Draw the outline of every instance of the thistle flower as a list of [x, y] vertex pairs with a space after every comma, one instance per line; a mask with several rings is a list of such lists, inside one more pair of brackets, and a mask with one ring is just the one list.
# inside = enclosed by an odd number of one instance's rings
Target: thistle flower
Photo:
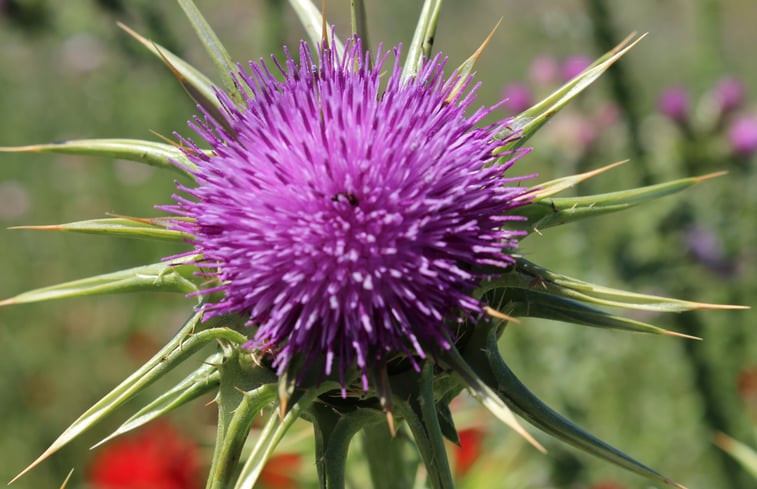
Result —
[[476, 89], [463, 93], [456, 76], [445, 80], [441, 55], [425, 63], [417, 75], [403, 82], [398, 48], [394, 50], [395, 64], [383, 90], [379, 79], [389, 53], [380, 50], [374, 63], [356, 38], [340, 57], [324, 43], [314, 61], [305, 42], [300, 45], [298, 65], [288, 52], [283, 66], [274, 61], [285, 79], [279, 82], [261, 61], [237, 75], [249, 92], [245, 108], [239, 109], [225, 93], [217, 92], [224, 110], [224, 120], [198, 119], [191, 126], [214, 149], [211, 157], [187, 140], [196, 188], [179, 187], [189, 198], [175, 196], [179, 204], [167, 209], [190, 220], [177, 221], [174, 227], [193, 236], [194, 251], [203, 257], [197, 264], [205, 275], [216, 277], [220, 283], [202, 293], [224, 292], [221, 301], [206, 303], [207, 316], [241, 312], [255, 330], [248, 349], [270, 351], [279, 374], [283, 374], [295, 357], [302, 356], [305, 365], [322, 362], [325, 376], [335, 368], [344, 387], [346, 370], [355, 365], [361, 370], [364, 390], [368, 390], [368, 369], [398, 354], [423, 358], [430, 352], [450, 348], [451, 324], [483, 314], [483, 304], [472, 296], [484, 266], [506, 267], [514, 261], [508, 253], [521, 233], [502, 226], [516, 217], [502, 215], [525, 202], [526, 188], [509, 185], [521, 179], [501, 177], [513, 161], [495, 166], [495, 150], [510, 141], [494, 137], [506, 128], [507, 120], [480, 129], [475, 126], [494, 109], [486, 107], [466, 116]]
[[660, 95], [657, 102], [658, 110], [663, 114], [675, 122], [681, 123], [686, 121], [689, 116], [690, 108], [689, 92], [683, 86], [672, 86], [663, 91]]
[[[401, 430], [412, 435], [432, 488], [451, 489], [454, 485], [443, 439], [461, 441], [448, 406], [463, 389], [535, 447], [544, 449], [517, 421], [515, 412], [547, 434], [657, 482], [683, 487], [584, 431], [548, 407], [517, 378], [499, 354], [497, 342], [513, 316], [541, 317], [595, 327], [688, 337], [595, 308], [603, 306], [663, 312], [730, 307], [608, 289], [548, 270], [513, 253], [519, 237], [553, 226], [611, 212], [688, 188], [709, 177], [696, 177], [593, 196], [559, 198], [554, 195], [618, 165], [561, 178], [527, 189], [504, 173], [525, 150], [520, 148], [536, 131], [637, 43], [629, 38], [538, 103], [512, 118], [484, 126], [482, 122], [502, 104], [472, 110], [476, 89], [469, 78], [483, 45], [449, 77], [444, 76], [445, 58], [430, 56], [440, 4], [427, 0], [401, 67], [398, 48], [367, 55], [359, 39], [366, 39], [363, 2], [352, 2], [354, 37], [344, 46], [335, 35], [325, 44], [326, 21], [310, 0], [292, 2], [318, 52], [314, 59], [306, 43], [300, 45], [298, 62], [289, 54], [271, 70], [263, 61], [236, 67], [192, 0], [177, 0], [219, 70], [223, 91], [183, 59], [125, 28], [166, 63], [203, 113], [190, 123], [200, 142], [177, 135], [178, 144], [122, 139], [83, 140], [0, 149], [7, 152], [61, 152], [129, 159], [186, 174], [194, 183], [180, 186], [168, 218], [118, 217], [31, 228], [190, 242], [193, 250], [155, 263], [35, 290], [1, 301], [0, 306], [77, 296], [140, 290], [180, 292], [197, 298], [199, 305], [176, 335], [147, 362], [74, 421], [21, 476], [211, 343], [219, 347], [186, 377], [145, 405], [101, 443], [134, 429], [212, 390], [218, 407], [218, 432], [208, 479], [208, 488], [253, 488], [286, 431], [300, 418], [312, 422], [320, 487], [344, 487], [347, 450], [355, 433], [364, 433], [366, 458], [377, 487], [406, 487], [415, 479], [418, 459], [405, 459], [394, 435]], [[257, 415], [269, 416], [245, 458], [242, 452]]]

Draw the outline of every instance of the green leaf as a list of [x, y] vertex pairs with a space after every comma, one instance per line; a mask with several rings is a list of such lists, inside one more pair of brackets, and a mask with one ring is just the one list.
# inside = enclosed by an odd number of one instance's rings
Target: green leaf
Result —
[[220, 77], [227, 92], [231, 98], [236, 104], [241, 106], [245, 104], [245, 98], [231, 73], [237, 73], [238, 69], [234, 64], [228, 52], [192, 0], [177, 0], [182, 9], [192, 25], [198, 37], [215, 65]]
[[[454, 482], [448, 461], [443, 437], [436, 410], [433, 389], [433, 373], [434, 365], [431, 360], [427, 360], [418, 380], [417, 374], [413, 373], [417, 380], [411, 384], [413, 389], [408, 392], [408, 384], [400, 381], [406, 377], [392, 379], [393, 404], [410, 429], [428, 473], [430, 484], [433, 489], [454, 489]], [[416, 390], [420, 384], [420, 391]]]
[[229, 125], [223, 113], [212, 82], [206, 76], [183, 59], [161, 46], [143, 37], [119, 21], [118, 26], [138, 41], [155, 55], [159, 57], [170, 70], [194, 102], [202, 107], [231, 134], [235, 133]]
[[169, 169], [178, 172], [183, 175], [191, 175], [172, 162], [176, 162], [189, 168], [195, 167], [178, 147], [164, 143], [132, 139], [84, 139], [79, 140], [62, 141], [54, 143], [12, 147], [0, 147], [0, 152], [26, 152], [72, 154], [80, 155], [122, 159], [138, 162], [161, 168]]
[[499, 354], [496, 335], [493, 328], [489, 332], [485, 351], [489, 366], [489, 375], [483, 375], [487, 382], [495, 391], [513, 410], [543, 431], [586, 452], [604, 459], [626, 469], [653, 480], [684, 489], [682, 486], [637, 461], [578, 427], [546, 405], [525, 387], [507, 366]]
[[[337, 412], [332, 406], [328, 406], [320, 402], [316, 402], [307, 410], [307, 416], [312, 419], [314, 428], [316, 451], [316, 465], [320, 487], [324, 489], [343, 489], [345, 485], [345, 472], [348, 449], [353, 436], [367, 425], [379, 425], [385, 420], [379, 411], [359, 408], [353, 411], [346, 413]], [[387, 426], [378, 426], [388, 433]]]
[[[317, 48], [325, 40], [331, 44], [331, 32], [324, 32], [324, 28], [326, 27], [326, 23], [318, 7], [310, 0], [288, 0], [291, 6], [297, 15], [310, 40], [312, 45]], [[332, 47], [340, 57], [344, 54], [344, 44], [334, 35], [334, 45]]]
[[281, 418], [277, 412], [272, 412], [268, 422], [260, 434], [256, 443], [242, 468], [234, 489], [253, 489], [262, 470], [279, 442], [290, 427], [314, 401], [320, 394], [338, 388], [339, 384], [332, 381], [326, 381], [317, 389], [311, 388], [304, 392], [299, 399], [292, 403], [287, 413]]
[[725, 174], [722, 172], [696, 177], [689, 177], [653, 185], [620, 191], [587, 196], [560, 198], [546, 198], [537, 192], [536, 197], [531, 203], [514, 209], [510, 214], [525, 217], [527, 221], [512, 221], [508, 223], [508, 227], [537, 233], [546, 228], [576, 221], [587, 218], [627, 209], [641, 203], [657, 199], [675, 193], [679, 192], [704, 181]]
[[546, 453], [545, 448], [522, 427], [508, 407], [499, 397], [477, 374], [468, 364], [454, 346], [439, 353], [439, 361], [443, 366], [452, 370], [462, 379], [471, 395], [501, 421], [542, 453]]
[[203, 365], [182, 380], [173, 387], [145, 406], [119, 426], [114, 432], [91, 447], [93, 449], [98, 447], [117, 437], [134, 430], [215, 389], [220, 384], [220, 375], [216, 368], [216, 363], [221, 361], [223, 355], [215, 354], [206, 359]]
[[511, 315], [518, 317], [537, 317], [594, 327], [656, 334], [691, 339], [700, 339], [700, 338], [664, 329], [642, 322], [609, 313], [586, 305], [574, 300], [534, 290], [518, 289], [508, 289], [504, 292], [507, 305], [512, 310]]
[[498, 136], [505, 140], [514, 133], [519, 134], [519, 138], [503, 146], [499, 151], [507, 151], [520, 147], [542, 126], [571, 100], [593, 83], [613, 64], [637, 44], [644, 36], [639, 37], [631, 42], [632, 35], [613, 50], [605, 54], [583, 72], [568, 82], [544, 99], [515, 117], [512, 121], [508, 130]]
[[757, 451], [746, 445], [722, 433], [718, 433], [715, 438], [715, 442], [719, 447], [730, 455], [741, 464], [744, 469], [757, 479]]
[[148, 386], [166, 374], [205, 345], [212, 342], [223, 341], [242, 343], [247, 341], [246, 336], [226, 327], [215, 327], [224, 324], [233, 324], [229, 317], [219, 316], [202, 323], [202, 312], [195, 312], [178, 332], [158, 353], [115, 388], [92, 406], [69, 426], [51, 445], [44, 453], [14, 478], [11, 482], [15, 481], [90, 428], [111, 414], [117, 408], [132, 399]]
[[16, 226], [8, 229], [21, 230], [52, 231], [71, 232], [120, 237], [174, 241], [182, 241], [192, 238], [190, 234], [165, 228], [167, 219], [162, 218], [148, 219], [121, 217], [116, 218], [107, 218], [73, 222], [55, 225], [29, 226]]
[[363, 453], [369, 467], [370, 477], [374, 489], [386, 489], [411, 488], [417, 472], [420, 461], [415, 453], [411, 453], [409, 441], [407, 436], [393, 436], [383, 417], [374, 410], [370, 411], [377, 421], [372, 423], [367, 419], [363, 426]]
[[276, 399], [276, 377], [271, 370], [257, 363], [253, 353], [240, 349], [238, 344], [233, 343], [222, 346], [223, 361], [216, 365], [221, 379], [218, 394], [215, 400], [218, 406], [218, 422], [216, 442], [208, 482], [208, 488], [226, 489], [230, 485], [232, 475], [236, 473], [242, 447], [248, 436], [251, 422], [256, 414], [268, 404]]
[[404, 79], [415, 76], [418, 72], [424, 58], [429, 58], [433, 44], [434, 37], [442, 4], [442, 0], [425, 0], [421, 12], [403, 67], [401, 77]]
[[741, 309], [745, 306], [721, 305], [696, 302], [631, 292], [597, 285], [553, 272], [529, 261], [517, 255], [514, 267], [506, 270], [495, 279], [483, 282], [478, 292], [479, 296], [491, 290], [507, 288], [532, 289], [555, 296], [590, 303], [613, 307], [660, 312], [680, 312], [704, 309]]
[[185, 293], [197, 292], [197, 286], [187, 278], [192, 276], [195, 266], [188, 264], [198, 256], [194, 256], [180, 258], [68, 282], [22, 293], [14, 297], [0, 301], [0, 306], [12, 305], [76, 297], [142, 291], [165, 291]]
[[477, 50], [458, 67], [455, 71], [455, 75], [458, 79], [445, 101], [450, 104], [458, 95], [467, 83], [475, 64], [493, 37], [502, 20], [500, 19]]

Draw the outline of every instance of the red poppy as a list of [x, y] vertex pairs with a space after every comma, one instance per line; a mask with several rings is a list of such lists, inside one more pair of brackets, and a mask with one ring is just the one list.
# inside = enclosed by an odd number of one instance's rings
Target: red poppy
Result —
[[95, 458], [89, 472], [89, 482], [94, 489], [192, 489], [199, 488], [198, 448], [192, 441], [182, 437], [169, 423], [158, 423], [145, 428], [135, 435], [115, 441], [105, 447]]
[[476, 427], [460, 430], [458, 433], [460, 445], [455, 447], [454, 455], [455, 463], [455, 471], [458, 476], [464, 476], [478, 459], [480, 455], [485, 433], [483, 429]]
[[272, 489], [297, 489], [299, 486], [295, 476], [301, 461], [301, 456], [293, 453], [283, 453], [270, 458], [260, 474], [259, 480], [265, 488]]

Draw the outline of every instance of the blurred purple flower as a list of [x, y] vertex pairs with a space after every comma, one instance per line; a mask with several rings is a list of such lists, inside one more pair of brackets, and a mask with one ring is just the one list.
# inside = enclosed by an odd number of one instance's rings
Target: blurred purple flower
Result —
[[658, 98], [658, 110], [665, 115], [674, 121], [680, 123], [687, 120], [690, 112], [690, 102], [688, 90], [681, 86], [673, 86], [664, 90]]
[[757, 151], [757, 117], [753, 115], [746, 115], [734, 120], [728, 129], [728, 139], [732, 150], [735, 154], [746, 157], [750, 156]]
[[734, 77], [725, 77], [718, 82], [714, 89], [714, 97], [720, 111], [723, 114], [730, 112], [740, 107], [745, 98], [745, 89], [743, 83], [738, 79]]
[[700, 263], [715, 273], [725, 277], [730, 276], [735, 272], [735, 266], [727, 259], [720, 240], [717, 234], [706, 228], [699, 226], [692, 226], [686, 233], [686, 244], [690, 255]]
[[574, 78], [587, 68], [593, 63], [593, 59], [585, 55], [573, 55], [565, 59], [562, 66], [561, 74], [564, 81], [568, 81]]
[[542, 55], [535, 58], [532, 62], [529, 69], [529, 77], [534, 83], [542, 85], [549, 85], [554, 83], [557, 79], [560, 68], [556, 59], [550, 55]]
[[261, 63], [250, 63], [248, 72], [238, 73], [239, 81], [251, 93], [243, 110], [219, 91], [225, 121], [197, 117], [191, 127], [214, 149], [210, 157], [191, 141], [183, 140], [188, 158], [195, 164], [196, 188], [178, 187], [185, 196], [175, 195], [177, 204], [166, 209], [189, 220], [176, 221], [173, 227], [192, 234], [195, 251], [203, 256], [198, 266], [219, 283], [202, 293], [221, 292], [223, 297], [204, 306], [207, 316], [238, 312], [249, 316], [248, 325], [256, 328], [247, 347], [270, 355], [280, 375], [298, 357], [304, 370], [313, 367], [337, 374], [344, 388], [346, 370], [355, 368], [362, 373], [362, 388], [367, 389], [370, 369], [399, 354], [413, 359], [451, 347], [453, 325], [467, 318], [480, 318], [484, 305], [472, 295], [481, 277], [481, 266], [506, 267], [514, 261], [508, 251], [516, 246], [519, 233], [507, 230], [505, 212], [526, 202], [526, 188], [510, 184], [523, 179], [502, 176], [516, 158], [500, 166], [492, 152], [504, 143], [497, 136], [510, 120], [479, 128], [475, 127], [496, 108], [481, 108], [466, 116], [475, 96], [472, 88], [454, 94], [456, 79], [444, 80], [442, 56], [427, 61], [416, 76], [403, 81], [398, 60], [391, 69], [383, 67], [391, 53], [381, 51], [372, 62], [356, 40], [340, 56], [323, 46], [316, 61], [305, 43], [300, 45], [299, 64], [288, 53], [284, 65], [276, 63], [282, 80]]
[[530, 88], [525, 84], [516, 82], [507, 85], [503, 90], [502, 94], [502, 98], [505, 99], [504, 105], [508, 111], [514, 114], [517, 114], [531, 107], [533, 103], [533, 98]]

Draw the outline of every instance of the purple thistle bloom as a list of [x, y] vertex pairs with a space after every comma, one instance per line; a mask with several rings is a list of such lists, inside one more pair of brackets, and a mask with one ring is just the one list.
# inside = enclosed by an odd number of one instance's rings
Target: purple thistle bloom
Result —
[[184, 139], [188, 156], [195, 165], [196, 188], [178, 187], [189, 197], [175, 196], [178, 204], [167, 209], [191, 220], [177, 221], [174, 227], [192, 234], [195, 251], [204, 257], [197, 265], [220, 284], [202, 293], [222, 292], [224, 297], [203, 307], [209, 316], [235, 312], [249, 317], [248, 325], [255, 329], [247, 348], [269, 353], [280, 375], [297, 357], [307, 365], [323, 365], [324, 375], [336, 374], [345, 388], [345, 372], [355, 365], [362, 374], [363, 390], [368, 390], [369, 369], [398, 354], [421, 358], [452, 345], [452, 325], [482, 315], [483, 305], [470, 294], [482, 277], [482, 266], [506, 267], [513, 262], [507, 251], [515, 247], [519, 233], [503, 229], [509, 219], [503, 213], [527, 202], [526, 188], [506, 185], [523, 179], [502, 177], [514, 160], [499, 166], [492, 152], [507, 142], [494, 136], [506, 127], [507, 120], [481, 129], [474, 127], [497, 107], [480, 108], [471, 115], [464, 114], [474, 100], [474, 88], [454, 91], [458, 78], [445, 79], [440, 55], [425, 63], [416, 77], [403, 81], [398, 60], [385, 83], [379, 80], [389, 53], [380, 51], [373, 63], [354, 40], [341, 57], [327, 47], [320, 48], [317, 62], [312, 59], [307, 44], [301, 43], [299, 64], [288, 54], [284, 67], [273, 59], [283, 79], [270, 72], [261, 60], [238, 73], [238, 82], [248, 90], [245, 109], [236, 106], [225, 93], [218, 93], [226, 121], [215, 120], [207, 114], [189, 125], [213, 148], [208, 157], [192, 142]]
[[723, 114], [731, 112], [739, 108], [745, 100], [745, 89], [743, 84], [738, 78], [732, 77], [725, 77], [718, 82], [714, 89], [714, 97], [720, 111]]
[[748, 157], [757, 152], [757, 117], [750, 115], [745, 115], [735, 120], [728, 129], [728, 139], [733, 152], [739, 156]]
[[564, 81], [569, 81], [576, 77], [593, 63], [593, 59], [591, 57], [584, 55], [573, 55], [565, 59], [562, 66], [562, 77]]
[[672, 86], [663, 91], [659, 97], [657, 105], [660, 112], [668, 117], [672, 120], [680, 123], [686, 121], [689, 115], [690, 107], [689, 93], [684, 87], [678, 86]]
[[526, 110], [533, 104], [533, 97], [531, 91], [528, 86], [522, 83], [515, 82], [507, 85], [503, 90], [502, 96], [505, 101], [505, 106], [508, 111], [514, 114], [517, 114]]

